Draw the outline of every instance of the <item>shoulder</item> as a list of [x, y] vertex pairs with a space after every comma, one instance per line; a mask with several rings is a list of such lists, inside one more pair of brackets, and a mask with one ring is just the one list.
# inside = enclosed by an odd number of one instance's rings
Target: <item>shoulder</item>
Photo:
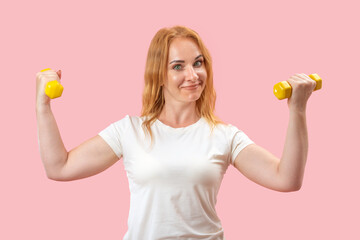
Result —
[[145, 118], [143, 117], [127, 115], [126, 114], [123, 118], [115, 122], [114, 123], [115, 126], [123, 126], [128, 127], [132, 126], [136, 127], [144, 122]]
[[222, 140], [220, 141], [224, 141], [226, 138], [227, 140], [225, 141], [229, 141], [228, 139], [231, 138], [231, 133], [232, 125], [224, 122], [213, 123], [204, 118], [202, 126], [205, 131], [209, 133], [212, 138]]
[[228, 123], [220, 123], [222, 124], [218, 124], [214, 127], [214, 131], [217, 136], [222, 136], [227, 139], [227, 140], [230, 144], [236, 142], [246, 140], [250, 140], [250, 138], [240, 129], [236, 126], [232, 124]]
[[227, 135], [229, 134], [233, 134], [239, 131], [242, 131], [240, 130], [235, 126], [229, 123], [217, 123], [214, 128], [216, 130], [222, 132]]

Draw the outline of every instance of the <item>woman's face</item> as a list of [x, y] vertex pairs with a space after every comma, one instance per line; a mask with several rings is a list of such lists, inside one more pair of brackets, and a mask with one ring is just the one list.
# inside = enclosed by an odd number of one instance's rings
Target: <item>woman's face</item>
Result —
[[170, 103], [168, 102], [179, 103], [179, 102], [186, 103], [193, 102], [200, 98], [202, 92], [205, 86], [207, 75], [206, 69], [204, 65], [204, 58], [196, 42], [190, 38], [175, 38], [171, 43], [169, 47], [169, 52], [167, 73], [167, 77], [164, 82], [164, 92], [165, 102]]

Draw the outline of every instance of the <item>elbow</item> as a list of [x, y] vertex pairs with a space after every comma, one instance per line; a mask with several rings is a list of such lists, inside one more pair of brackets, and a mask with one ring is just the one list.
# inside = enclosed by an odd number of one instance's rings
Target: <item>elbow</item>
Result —
[[293, 191], [299, 191], [302, 187], [302, 183], [301, 183], [296, 186], [295, 187]]
[[49, 171], [51, 170], [46, 170], [46, 175], [48, 179], [55, 181], [66, 181], [66, 180], [62, 178], [58, 171], [53, 171], [55, 170]]
[[47, 171], [46, 170], [46, 175], [48, 179], [55, 181], [61, 181], [59, 177], [57, 177], [59, 176], [51, 172]]
[[47, 162], [44, 162], [44, 167], [45, 172], [48, 179], [56, 181], [67, 181], [64, 179], [63, 168], [63, 164], [45, 164]]
[[295, 192], [300, 190], [301, 188], [301, 186], [297, 187], [295, 187], [287, 189], [286, 193], [287, 192]]
[[304, 177], [281, 177], [283, 178], [279, 178], [278, 186], [280, 192], [294, 192], [298, 191], [302, 188], [303, 178]]
[[277, 191], [286, 193], [289, 192], [295, 192], [300, 190], [302, 186], [302, 179], [285, 179], [287, 180], [282, 179], [282, 181], [279, 181], [276, 189]]
[[61, 170], [59, 171], [46, 171], [47, 178], [54, 181], [63, 182], [67, 182], [79, 179], [80, 178], [72, 177], [70, 176], [65, 174], [63, 170], [62, 172]]
[[280, 192], [295, 192], [300, 190], [302, 186], [302, 183], [298, 183], [296, 184], [290, 185], [280, 190]]
[[303, 179], [303, 177], [300, 178], [296, 180], [295, 181], [292, 185], [290, 191], [291, 189], [291, 192], [299, 191], [302, 187]]
[[71, 181], [72, 180], [62, 178], [58, 176], [54, 175], [47, 175], [47, 178], [54, 181], [63, 182]]

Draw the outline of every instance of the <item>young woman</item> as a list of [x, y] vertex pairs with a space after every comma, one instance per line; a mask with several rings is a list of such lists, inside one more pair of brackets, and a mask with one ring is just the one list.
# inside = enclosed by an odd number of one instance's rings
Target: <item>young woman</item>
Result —
[[50, 107], [50, 100], [44, 93], [45, 86], [48, 81], [61, 78], [61, 71], [56, 72], [52, 70], [37, 73], [37, 97], [36, 106], [40, 151], [42, 160], [49, 178], [58, 181], [67, 181], [89, 177], [105, 170], [122, 158], [129, 181], [131, 196], [130, 210], [128, 220], [128, 230], [123, 239], [224, 239], [223, 228], [215, 210], [217, 195], [222, 179], [229, 165], [232, 165], [249, 179], [267, 188], [283, 192], [300, 190], [302, 183], [308, 148], [308, 142], [306, 122], [306, 104], [316, 83], [305, 74], [297, 74], [287, 79], [293, 89], [292, 95], [288, 102], [290, 115], [284, 151], [280, 159], [256, 144], [243, 132], [236, 127], [222, 122], [214, 114], [214, 110], [216, 94], [213, 85], [212, 61], [208, 51], [197, 33], [186, 27], [176, 26], [159, 30], [154, 37], [149, 48], [145, 72], [145, 85], [143, 95], [143, 107], [141, 116], [127, 116], [107, 127], [97, 135], [68, 152], [65, 148]]

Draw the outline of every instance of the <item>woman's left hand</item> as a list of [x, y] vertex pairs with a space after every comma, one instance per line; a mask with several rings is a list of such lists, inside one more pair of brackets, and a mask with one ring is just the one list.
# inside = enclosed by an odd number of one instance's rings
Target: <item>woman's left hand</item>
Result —
[[292, 76], [287, 80], [291, 86], [292, 88], [292, 92], [291, 96], [288, 100], [288, 105], [290, 110], [293, 110], [303, 112], [306, 110], [306, 105], [308, 100], [316, 86], [316, 82], [307, 75], [303, 73], [301, 74], [296, 74]]

